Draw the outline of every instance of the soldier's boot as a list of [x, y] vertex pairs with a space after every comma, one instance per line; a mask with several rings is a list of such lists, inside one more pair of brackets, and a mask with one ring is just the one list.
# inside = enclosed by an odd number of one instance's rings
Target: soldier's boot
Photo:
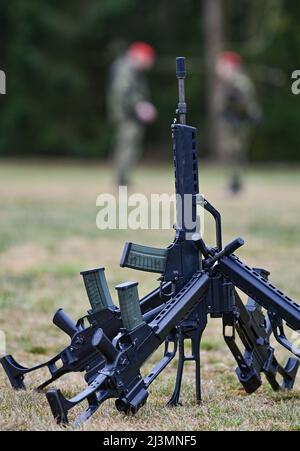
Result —
[[232, 177], [232, 178], [229, 185], [229, 189], [230, 193], [234, 195], [238, 195], [243, 189], [243, 184], [240, 175], [236, 174], [235, 173]]

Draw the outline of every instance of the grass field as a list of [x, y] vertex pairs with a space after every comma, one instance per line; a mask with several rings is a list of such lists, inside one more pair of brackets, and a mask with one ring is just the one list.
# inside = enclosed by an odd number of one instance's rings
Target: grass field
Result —
[[[105, 265], [109, 284], [115, 300], [114, 285], [126, 280], [140, 280], [140, 296], [156, 286], [156, 277], [119, 268], [119, 260], [125, 240], [165, 247], [173, 239], [173, 231], [99, 231], [95, 224], [97, 211], [96, 198], [100, 193], [113, 191], [110, 169], [100, 165], [56, 164], [32, 164], [1, 162], [0, 167], [0, 329], [6, 333], [7, 350], [23, 363], [32, 364], [46, 359], [68, 344], [68, 338], [51, 324], [52, 316], [57, 308], [62, 307], [74, 318], [84, 315], [89, 306], [79, 271]], [[199, 406], [195, 403], [193, 393], [193, 365], [189, 365], [186, 370], [182, 393], [183, 406], [172, 409], [164, 406], [173, 388], [176, 371], [175, 361], [151, 387], [148, 403], [135, 417], [126, 417], [115, 411], [113, 402], [106, 402], [94, 417], [82, 428], [91, 430], [300, 430], [300, 376], [292, 393], [273, 393], [266, 382], [253, 396], [245, 395], [234, 374], [235, 362], [221, 339], [221, 323], [212, 319], [203, 339], [202, 352], [203, 405]], [[224, 174], [218, 170], [202, 165], [201, 191], [223, 212], [224, 242], [241, 235], [246, 239], [246, 245], [238, 254], [252, 266], [261, 266], [270, 270], [275, 284], [300, 301], [300, 185], [299, 168], [281, 170], [252, 169], [247, 172], [247, 190], [241, 198], [233, 199], [226, 195]], [[14, 393], [0, 370], [0, 430], [60, 430], [53, 420], [45, 396], [31, 391]], [[134, 191], [144, 193], [173, 193], [173, 175], [171, 167], [140, 169], [136, 173]], [[72, 397], [82, 386], [82, 375], [72, 375], [56, 384]], [[206, 224], [206, 238], [210, 242], [214, 234], [207, 219]], [[149, 369], [160, 356], [155, 354], [145, 370]], [[33, 376], [28, 387], [37, 383], [37, 376]], [[281, 358], [286, 354], [279, 351]]]

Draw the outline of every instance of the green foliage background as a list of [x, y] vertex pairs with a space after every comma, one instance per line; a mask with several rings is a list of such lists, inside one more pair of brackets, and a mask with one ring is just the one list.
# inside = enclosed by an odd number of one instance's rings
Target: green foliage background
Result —
[[[175, 56], [181, 54], [188, 56], [193, 74], [189, 77], [188, 92], [191, 122], [199, 127], [202, 138], [202, 147], [205, 155], [205, 105], [204, 46], [202, 28], [202, 9], [200, 0], [88, 0], [13, 0], [0, 3], [0, 67], [7, 74], [7, 96], [0, 96], [0, 154], [4, 156], [19, 155], [60, 156], [107, 156], [112, 138], [111, 130], [105, 119], [105, 91], [107, 83], [107, 68], [116, 55], [133, 40], [146, 40], [153, 44], [158, 51], [159, 61], [150, 78], [153, 99], [160, 113], [160, 121], [148, 130], [148, 151], [158, 150], [168, 143], [168, 129], [176, 103], [176, 81], [173, 73]], [[256, 160], [300, 160], [300, 128], [297, 123], [300, 98], [291, 94], [291, 74], [296, 69], [300, 69], [300, 3], [296, 0], [226, 0], [224, 15], [227, 45], [241, 52], [255, 81], [264, 113], [264, 121], [259, 129], [251, 150], [251, 159]], [[279, 13], [274, 15], [275, 8], [280, 8]]]

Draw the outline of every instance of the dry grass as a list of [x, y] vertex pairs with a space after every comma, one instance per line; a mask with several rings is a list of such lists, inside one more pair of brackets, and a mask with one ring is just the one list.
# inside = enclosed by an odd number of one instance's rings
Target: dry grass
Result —
[[[44, 166], [5, 163], [0, 168], [0, 309], [0, 327], [7, 335], [7, 351], [23, 362], [30, 363], [43, 360], [68, 344], [68, 340], [51, 324], [52, 313], [61, 306], [75, 318], [84, 314], [88, 307], [87, 300], [79, 273], [83, 269], [99, 266], [107, 266], [107, 277], [113, 294], [114, 285], [125, 280], [136, 279], [140, 281], [140, 295], [156, 286], [155, 276], [119, 269], [118, 264], [124, 241], [129, 240], [163, 247], [172, 240], [173, 232], [129, 231], [98, 231], [95, 225], [97, 210], [95, 202], [98, 193], [113, 191], [109, 168], [71, 165], [61, 167], [52, 165]], [[221, 324], [212, 319], [203, 339], [202, 366], [204, 402], [202, 406], [195, 405], [193, 393], [193, 368], [190, 364], [186, 370], [182, 395], [183, 407], [172, 409], [164, 407], [173, 387], [176, 372], [175, 361], [151, 387], [148, 403], [135, 417], [125, 417], [117, 413], [112, 402], [106, 403], [84, 428], [96, 430], [300, 430], [300, 385], [298, 380], [295, 391], [291, 393], [274, 394], [266, 383], [255, 395], [246, 396], [234, 375], [234, 361], [221, 339]], [[263, 266], [272, 271], [272, 280], [282, 289], [299, 300], [300, 252], [299, 234], [300, 212], [300, 182], [297, 170], [251, 170], [247, 175], [247, 191], [241, 199], [230, 199], [224, 192], [225, 178], [216, 169], [203, 167], [202, 192], [223, 212], [224, 240], [228, 241], [239, 235], [246, 239], [246, 245], [238, 254], [252, 266]], [[60, 429], [54, 423], [44, 395], [30, 392], [13, 393], [2, 371], [0, 375], [0, 430], [53, 430]], [[140, 169], [136, 174], [135, 191], [147, 193], [173, 192], [172, 167]], [[57, 383], [69, 395], [75, 394], [82, 385], [80, 375], [71, 375], [68, 379]], [[213, 238], [213, 232], [206, 221], [206, 234], [208, 242]], [[147, 365], [146, 371], [159, 358], [156, 354]], [[29, 385], [38, 381], [36, 375]]]

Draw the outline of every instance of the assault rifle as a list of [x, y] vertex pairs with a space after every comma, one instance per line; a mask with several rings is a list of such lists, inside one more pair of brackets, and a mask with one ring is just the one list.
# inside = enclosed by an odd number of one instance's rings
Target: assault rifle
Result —
[[[106, 281], [103, 268], [82, 272], [91, 308], [87, 315], [75, 323], [61, 309], [55, 314], [53, 322], [71, 338], [71, 344], [50, 361], [32, 368], [25, 368], [10, 356], [2, 357], [1, 362], [13, 387], [17, 389], [25, 388], [24, 378], [27, 373], [46, 367], [51, 377], [37, 388], [42, 389], [66, 373], [76, 371], [85, 373], [87, 388], [71, 399], [67, 399], [60, 390], [51, 388], [46, 394], [54, 417], [58, 423], [68, 423], [70, 410], [84, 400], [89, 404], [76, 419], [75, 424], [79, 425], [93, 415], [103, 402], [110, 398], [116, 398], [116, 408], [122, 412], [134, 414], [144, 405], [148, 397], [148, 388], [178, 353], [178, 367], [175, 388], [168, 405], [178, 405], [185, 361], [195, 361], [196, 401], [201, 402], [200, 347], [202, 335], [207, 325], [208, 317], [223, 319], [223, 336], [237, 363], [236, 375], [247, 393], [253, 393], [261, 386], [263, 373], [274, 390], [292, 390], [299, 366], [300, 351], [289, 340], [285, 332], [285, 325], [294, 331], [300, 331], [300, 307], [268, 281], [269, 274], [266, 270], [247, 266], [234, 253], [245, 243], [240, 237], [223, 247], [220, 213], [199, 193], [197, 142], [196, 129], [186, 124], [187, 109], [185, 99], [184, 81], [186, 76], [185, 59], [181, 57], [175, 62], [179, 88], [178, 121], [174, 120], [172, 131], [175, 171], [175, 184], [177, 199], [177, 222], [174, 242], [166, 249], [153, 248], [132, 243], [126, 243], [121, 260], [121, 266], [160, 275], [158, 288], [140, 300], [137, 282], [129, 282], [116, 286], [120, 307], [114, 306]], [[201, 237], [197, 210], [199, 204], [214, 218], [216, 231], [216, 244], [208, 247]], [[162, 359], [145, 378], [141, 373], [141, 367], [161, 345], [165, 345]], [[289, 358], [285, 366], [279, 364], [270, 340], [274, 337], [278, 342], [295, 356]], [[237, 289], [249, 296], [247, 305], [242, 302]], [[185, 340], [191, 341], [191, 355], [186, 355]], [[242, 350], [236, 340], [237, 334], [243, 346]]]

